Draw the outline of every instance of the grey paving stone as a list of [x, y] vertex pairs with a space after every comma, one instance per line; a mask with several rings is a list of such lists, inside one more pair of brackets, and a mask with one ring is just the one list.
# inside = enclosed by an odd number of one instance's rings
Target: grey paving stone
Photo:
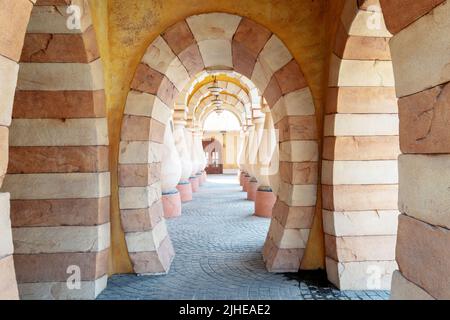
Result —
[[167, 221], [168, 229], [175, 249], [176, 255], [169, 274], [162, 276], [148, 276], [120, 275], [112, 276], [108, 281], [108, 286], [98, 298], [104, 300], [136, 300], [140, 299], [151, 300], [217, 300], [230, 299], [241, 300], [280, 299], [290, 300], [317, 299], [389, 299], [389, 292], [383, 291], [369, 292], [371, 293], [338, 291], [320, 274], [301, 273], [293, 275], [267, 273], [265, 269], [261, 253], [269, 226], [270, 220], [253, 216], [254, 203], [246, 200], [246, 194], [241, 192], [235, 176], [210, 176], [209, 181], [198, 193], [194, 194], [194, 201], [183, 205], [183, 213], [181, 217]]

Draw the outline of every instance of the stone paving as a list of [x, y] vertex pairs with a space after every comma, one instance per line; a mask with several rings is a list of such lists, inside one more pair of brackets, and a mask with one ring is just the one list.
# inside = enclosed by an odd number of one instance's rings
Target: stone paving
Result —
[[328, 282], [323, 272], [302, 272], [298, 274], [274, 274], [266, 272], [262, 259], [261, 252], [271, 220], [252, 216], [254, 203], [246, 200], [246, 194], [240, 191], [236, 176], [220, 176], [210, 176], [200, 192], [195, 194], [194, 201], [183, 205], [183, 213], [181, 217], [166, 221], [176, 253], [169, 275], [159, 276], [116, 275], [109, 279], [107, 289], [97, 298], [105, 300], [248, 300], [313, 300], [317, 299], [360, 300], [384, 300], [389, 298], [389, 291], [339, 291]]

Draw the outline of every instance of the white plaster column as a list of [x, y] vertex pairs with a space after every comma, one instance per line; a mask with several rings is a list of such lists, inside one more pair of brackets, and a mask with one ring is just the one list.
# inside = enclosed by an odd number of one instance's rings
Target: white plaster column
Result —
[[196, 175], [199, 166], [199, 162], [196, 151], [195, 150], [194, 136], [191, 119], [189, 122], [188, 120], [188, 126], [189, 127], [185, 128], [185, 135], [186, 143], [190, 157], [192, 166], [191, 167], [191, 171], [189, 180], [191, 185], [192, 192], [197, 192], [199, 189], [199, 179]]
[[165, 129], [163, 148], [161, 167], [161, 183], [162, 197], [165, 217], [168, 218], [179, 216], [181, 213], [181, 201], [179, 192], [176, 188], [181, 178], [182, 170], [181, 161], [174, 140], [172, 128], [172, 123], [169, 119]]
[[264, 129], [264, 125], [265, 119], [263, 117], [253, 119], [254, 126], [254, 131], [252, 143], [249, 150], [249, 161], [250, 161], [249, 165], [252, 177], [253, 178], [257, 179], [258, 175], [259, 167], [258, 153], [260, 148], [261, 142]]
[[275, 204], [277, 198], [270, 185], [270, 175], [279, 175], [278, 168], [280, 164], [271, 162], [274, 153], [278, 152], [277, 147], [277, 135], [274, 127], [274, 123], [268, 107], [266, 110], [263, 131], [260, 144], [258, 149], [256, 173], [256, 177], [258, 181], [258, 185], [255, 197], [255, 215], [268, 218], [272, 216], [272, 210]]
[[199, 185], [202, 186], [203, 184], [206, 180], [206, 174], [205, 169], [207, 164], [207, 160], [205, 155], [204, 153], [202, 141], [203, 132], [202, 132], [200, 127], [196, 126], [195, 128], [194, 126], [193, 137], [193, 151], [197, 160], [197, 166], [195, 176], [197, 177]]
[[256, 195], [258, 184], [257, 178], [258, 164], [258, 151], [261, 140], [263, 129], [264, 119], [263, 117], [259, 117], [253, 119], [254, 128], [251, 137], [248, 150], [248, 157], [249, 165], [248, 165], [250, 177], [246, 190], [247, 190], [247, 199], [252, 201], [256, 201]]
[[193, 164], [192, 165], [191, 155], [188, 148], [186, 140], [186, 126], [187, 122], [176, 112], [174, 116], [178, 117], [174, 121], [174, 139], [177, 150], [180, 157], [181, 163], [181, 177], [176, 189], [180, 192], [181, 202], [187, 202], [192, 200], [192, 187], [189, 179], [191, 176]]

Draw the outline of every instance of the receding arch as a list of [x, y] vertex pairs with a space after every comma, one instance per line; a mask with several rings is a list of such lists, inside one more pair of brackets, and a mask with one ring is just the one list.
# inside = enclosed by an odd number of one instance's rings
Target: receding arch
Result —
[[[159, 207], [158, 172], [152, 170], [150, 166], [157, 166], [161, 159], [158, 151], [162, 142], [162, 134], [169, 115], [167, 111], [180, 104], [177, 98], [191, 77], [205, 70], [232, 70], [245, 76], [253, 82], [272, 108], [276, 128], [283, 133], [280, 144], [282, 164], [302, 164], [310, 169], [306, 171], [287, 170], [285, 178], [280, 181], [279, 207], [275, 210], [264, 251], [264, 257], [268, 269], [272, 271], [298, 271], [308, 239], [315, 210], [317, 191], [317, 179], [300, 179], [298, 175], [317, 176], [318, 149], [315, 110], [310, 91], [298, 64], [280, 39], [266, 28], [246, 18], [224, 13], [210, 13], [190, 17], [172, 26], [153, 42], [138, 67], [132, 82], [122, 126], [122, 136], [118, 175], [127, 166], [135, 167], [130, 173], [140, 170], [151, 170], [152, 181], [143, 181], [140, 186], [121, 185], [119, 193], [122, 221], [127, 219], [129, 210], [139, 210], [139, 214], [148, 216], [149, 210], [156, 218], [158, 223], [138, 232], [125, 229], [129, 253], [137, 273], [158, 273], [168, 271], [173, 251]], [[148, 241], [144, 246], [138, 246], [134, 239]], [[141, 97], [132, 103], [130, 97]], [[300, 211], [305, 218], [297, 219]], [[135, 103], [141, 106], [136, 113]], [[139, 202], [133, 195], [140, 194]]]

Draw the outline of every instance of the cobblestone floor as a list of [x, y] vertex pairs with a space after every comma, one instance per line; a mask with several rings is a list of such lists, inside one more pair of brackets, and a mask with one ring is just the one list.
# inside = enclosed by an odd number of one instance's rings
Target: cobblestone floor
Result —
[[180, 299], [191, 300], [250, 300], [272, 299], [295, 300], [334, 299], [346, 300], [355, 299], [372, 299], [383, 300], [389, 298], [389, 293], [385, 291], [360, 292], [352, 291], [339, 291], [330, 284], [322, 272], [311, 272], [295, 274], [274, 274], [266, 272], [262, 259], [261, 252], [269, 226], [270, 220], [253, 216], [253, 203], [245, 200], [246, 194], [240, 191], [236, 176], [210, 176], [207, 182], [195, 196], [195, 200], [183, 206], [183, 216], [167, 221], [169, 231], [176, 253], [170, 272], [163, 276], [151, 276], [117, 275], [110, 278], [107, 289], [100, 295], [98, 299], [143, 300], [176, 300]]

